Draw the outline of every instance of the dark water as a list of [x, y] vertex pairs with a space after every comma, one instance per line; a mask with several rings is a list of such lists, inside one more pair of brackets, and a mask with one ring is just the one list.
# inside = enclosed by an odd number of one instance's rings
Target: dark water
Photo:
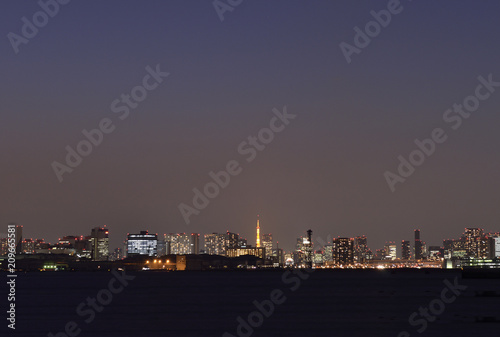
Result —
[[[15, 336], [48, 336], [49, 332], [61, 337], [67, 323], [74, 320], [74, 336], [223, 336], [225, 331], [237, 337], [238, 316], [245, 320], [256, 308], [253, 302], [267, 300], [274, 289], [281, 304], [274, 304], [274, 312], [267, 317], [256, 313], [252, 316], [258, 326], [239, 335], [246, 336], [398, 336], [401, 331], [408, 331], [403, 336], [499, 336], [500, 329], [500, 279], [462, 279], [460, 271], [397, 271], [372, 271], [318, 271], [302, 275], [286, 274], [284, 279], [284, 271], [226, 272], [173, 272], [167, 273], [145, 272], [133, 274], [135, 278], [119, 293], [112, 295], [111, 302], [89, 323], [84, 322], [91, 314], [78, 315], [76, 308], [89, 297], [96, 297], [101, 289], [107, 289], [113, 274], [105, 272], [86, 273], [76, 272], [19, 273], [17, 280], [17, 318]], [[423, 323], [411, 325], [408, 320], [411, 314], [435, 300], [434, 305], [443, 312], [434, 318], [420, 335], [416, 329], [423, 327]], [[457, 276], [459, 284], [468, 286], [452, 302], [440, 307], [438, 302], [445, 285], [445, 278], [452, 283]], [[102, 299], [106, 301], [105, 292], [101, 292]], [[448, 299], [454, 295], [447, 292]], [[82, 309], [90, 308], [86, 304]]]

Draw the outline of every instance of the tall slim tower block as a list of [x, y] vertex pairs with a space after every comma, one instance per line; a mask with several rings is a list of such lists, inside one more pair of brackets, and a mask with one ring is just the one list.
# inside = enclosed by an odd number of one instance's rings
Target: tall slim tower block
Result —
[[421, 240], [420, 239], [420, 230], [418, 229], [417, 228], [414, 232], [414, 241], [415, 239], [414, 246], [415, 251], [414, 255], [416, 260], [424, 259], [423, 258], [423, 244]]

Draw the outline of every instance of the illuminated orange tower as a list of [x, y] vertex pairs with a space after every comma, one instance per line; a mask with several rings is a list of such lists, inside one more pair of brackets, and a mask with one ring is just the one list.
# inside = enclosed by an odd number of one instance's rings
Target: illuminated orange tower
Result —
[[260, 248], [260, 233], [259, 218], [259, 214], [257, 217], [257, 222], [256, 235], [257, 233], [256, 238], [256, 247], [259, 248]]

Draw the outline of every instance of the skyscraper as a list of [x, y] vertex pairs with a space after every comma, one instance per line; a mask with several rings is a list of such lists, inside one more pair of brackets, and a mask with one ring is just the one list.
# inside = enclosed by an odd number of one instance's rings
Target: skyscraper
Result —
[[92, 260], [97, 261], [104, 261], [108, 260], [109, 254], [109, 239], [108, 235], [109, 233], [107, 229], [102, 227], [96, 227], [91, 230], [91, 238], [92, 256]]
[[239, 247], [239, 234], [229, 232], [228, 230], [226, 236], [226, 243], [225, 245], [227, 249], [235, 248]]
[[461, 239], [452, 241], [452, 248], [451, 257], [454, 258], [462, 258], [467, 256], [467, 253], [466, 242], [465, 238], [461, 238]]
[[483, 230], [479, 228], [465, 228], [465, 233], [463, 234], [464, 240], [465, 238], [466, 252], [468, 257], [478, 258], [482, 255], [480, 251], [481, 249], [481, 240], [483, 236]]
[[339, 265], [349, 265], [354, 263], [354, 238], [334, 238], [332, 241], [332, 252], [334, 264]]
[[260, 242], [260, 229], [259, 220], [259, 216], [256, 217], [258, 217], [257, 219], [256, 236], [256, 247], [259, 248], [261, 247]]
[[200, 234], [196, 233], [191, 233], [190, 244], [191, 250], [190, 254], [199, 254], [200, 252], [200, 248], [199, 244], [200, 238]]
[[227, 234], [223, 234], [214, 233], [210, 234], [205, 234], [204, 237], [204, 245], [205, 253], [211, 255], [218, 255], [225, 256], [226, 254], [226, 242]]
[[410, 260], [411, 258], [411, 244], [409, 240], [402, 240], [402, 259], [405, 260]]
[[266, 251], [266, 255], [269, 259], [272, 256], [273, 244], [272, 234], [270, 233], [268, 234], [263, 234], [262, 239], [262, 244]]
[[185, 234], [187, 233], [181, 233], [177, 234], [172, 233], [168, 234], [165, 234], [165, 246], [166, 254], [182, 255], [191, 254], [199, 254], [199, 234], [197, 233]]
[[416, 260], [420, 260], [423, 259], [424, 250], [422, 241], [420, 239], [420, 230], [418, 229], [417, 228], [414, 232], [415, 241], [414, 250], [415, 248], [415, 253], [414, 255]]
[[367, 245], [367, 240], [366, 236], [362, 235], [364, 236], [359, 236], [355, 238], [354, 245], [355, 257], [354, 255], [355, 262], [360, 263], [365, 263], [367, 259], [368, 246]]

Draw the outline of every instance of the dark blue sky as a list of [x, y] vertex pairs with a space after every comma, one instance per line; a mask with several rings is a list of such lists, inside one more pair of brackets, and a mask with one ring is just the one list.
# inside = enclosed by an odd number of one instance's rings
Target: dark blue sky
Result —
[[[240, 232], [253, 244], [256, 214], [260, 212], [262, 232], [272, 232], [282, 248], [291, 249], [295, 239], [311, 227], [317, 235], [351, 236], [366, 234], [373, 250], [385, 242], [411, 238], [414, 227], [422, 229], [422, 238], [430, 244], [440, 244], [441, 239], [459, 236], [467, 225], [498, 232], [500, 217], [498, 135], [500, 91], [494, 93], [454, 132], [442, 121], [443, 112], [473, 93], [480, 75], [500, 81], [499, 1], [402, 1], [403, 10], [348, 65], [338, 45], [343, 41], [353, 45], [354, 26], [362, 27], [372, 19], [369, 11], [386, 9], [388, 1], [280, 1], [246, 0], [220, 21], [210, 1], [74, 1], [64, 6], [16, 55], [6, 35], [10, 32], [21, 34], [23, 15], [30, 19], [40, 8], [36, 1], [7, 1], [0, 3], [1, 61], [0, 150], [0, 223], [19, 222], [25, 226], [25, 236], [53, 241], [63, 235], [89, 235], [91, 227], [107, 224], [115, 247], [128, 233], [148, 229], [152, 232]], [[186, 226], [177, 205], [191, 202], [194, 188], [210, 182], [209, 172], [222, 170], [230, 159], [245, 161], [236, 149], [243, 140], [269, 125], [273, 109], [284, 107], [297, 116], [253, 162], [243, 164], [243, 171]], [[437, 126], [446, 130], [449, 138], [392, 194], [382, 174], [397, 169], [399, 155], [407, 156], [415, 147], [413, 140], [427, 138]], [[53, 161], [64, 162], [67, 145], [74, 147], [83, 138], [81, 130], [95, 128], [103, 118], [112, 118], [117, 128], [60, 184], [50, 166]], [[142, 82], [147, 66], [159, 65], [171, 75], [122, 121], [110, 110], [110, 103]]]

